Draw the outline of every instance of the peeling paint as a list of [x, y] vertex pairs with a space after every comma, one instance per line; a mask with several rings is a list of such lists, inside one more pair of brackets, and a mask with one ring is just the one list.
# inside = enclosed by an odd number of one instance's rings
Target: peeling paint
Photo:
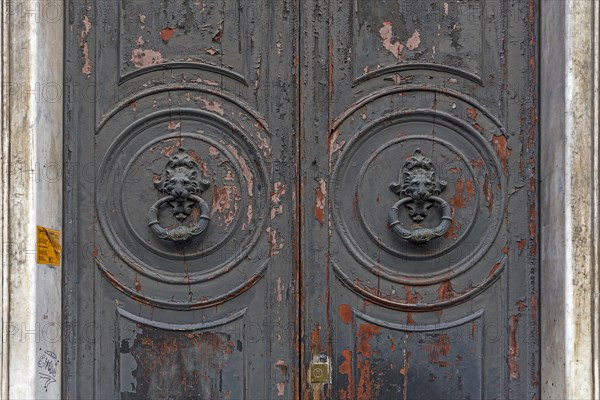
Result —
[[283, 397], [285, 394], [285, 383], [283, 382], [279, 382], [281, 383], [276, 383], [277, 390], [277, 394], [279, 397]]
[[212, 189], [212, 194], [211, 217], [214, 217], [218, 212], [222, 217], [222, 221], [225, 228], [228, 228], [235, 218], [239, 207], [239, 202], [241, 201], [241, 197], [238, 192], [236, 186], [225, 186], [221, 187], [215, 186]]
[[355, 399], [354, 377], [352, 373], [352, 354], [350, 350], [344, 349], [342, 352], [342, 356], [345, 360], [339, 365], [338, 372], [343, 375], [346, 375], [348, 383], [346, 389], [340, 388], [338, 392], [340, 400], [351, 400]]
[[491, 186], [491, 182], [489, 174], [487, 174], [486, 172], [484, 181], [483, 190], [484, 196], [487, 201], [487, 207], [490, 215], [492, 214], [493, 208], [494, 196], [493, 191]]
[[508, 364], [510, 376], [511, 379], [518, 379], [520, 376], [520, 371], [518, 363], [518, 358], [520, 353], [519, 350], [517, 338], [517, 331], [519, 319], [520, 315], [511, 315], [509, 319], [509, 341], [508, 360]]
[[340, 320], [345, 324], [349, 324], [352, 322], [353, 318], [352, 311], [349, 305], [347, 304], [341, 304], [338, 309], [338, 313], [340, 317]]
[[382, 41], [383, 46], [396, 57], [398, 61], [402, 61], [402, 53], [404, 46], [400, 41], [393, 42], [392, 44], [391, 40], [393, 36], [392, 23], [388, 21], [385, 21], [379, 31], [379, 34]]
[[438, 298], [441, 302], [453, 299], [457, 294], [454, 290], [450, 281], [446, 281], [441, 284], [440, 285], [438, 289]]
[[220, 114], [222, 117], [224, 114], [224, 110], [221, 103], [215, 100], [216, 101], [210, 101], [202, 97], [199, 96], [195, 98], [203, 103], [206, 110]]
[[474, 108], [467, 108], [466, 111], [469, 118], [473, 120], [476, 120], [477, 116], [477, 110]]
[[277, 280], [277, 300], [280, 304], [283, 300], [283, 285], [281, 277], [278, 277]]
[[508, 146], [506, 137], [503, 135], [497, 135], [499, 136], [494, 135], [492, 138], [492, 143], [495, 151], [499, 157], [501, 161], [503, 170], [505, 175], [509, 174], [508, 173], [508, 160], [512, 154], [512, 150]]
[[325, 201], [327, 193], [326, 188], [326, 182], [322, 179], [320, 179], [318, 188], [316, 189], [315, 198], [315, 203], [314, 212], [315, 218], [319, 221], [321, 225], [324, 224], [324, 220], [325, 212], [324, 214], [325, 205]]
[[167, 43], [170, 41], [174, 34], [176, 30], [176, 28], [166, 27], [165, 28], [161, 30], [160, 35], [161, 40], [165, 43]]
[[407, 40], [406, 45], [407, 49], [412, 51], [419, 47], [421, 41], [420, 37], [420, 33], [416, 30], [415, 30], [412, 36]]
[[271, 209], [271, 219], [274, 219], [278, 215], [283, 214], [284, 209], [281, 203], [281, 198], [286, 192], [286, 185], [278, 181], [274, 183], [274, 187], [273, 191], [271, 195], [271, 201], [273, 205]]
[[181, 122], [179, 121], [177, 122], [173, 121], [169, 121], [167, 128], [169, 131], [173, 131], [179, 129], [181, 125]]
[[380, 333], [380, 327], [370, 324], [364, 323], [360, 325], [357, 336], [358, 336], [356, 343], [358, 358], [357, 368], [359, 372], [359, 378], [357, 395], [357, 399], [366, 400], [370, 400], [374, 398], [373, 383], [375, 372], [371, 370], [371, 360], [370, 358], [372, 354], [370, 341], [372, 337]]
[[131, 51], [131, 57], [130, 62], [137, 68], [143, 68], [148, 67], [154, 65], [163, 64], [163, 59], [162, 54], [158, 51], [147, 49], [138, 48]]
[[269, 257], [271, 257], [275, 255], [278, 255], [283, 248], [284, 248], [284, 244], [282, 240], [279, 244], [277, 239], [278, 231], [271, 227], [268, 227], [266, 230], [268, 234], [268, 239], [270, 246], [269, 253]]
[[331, 163], [333, 155], [342, 149], [346, 142], [345, 139], [338, 143], [338, 139], [340, 134], [339, 130], [336, 129], [328, 139], [329, 157], [329, 169], [331, 170], [332, 165]]
[[181, 138], [179, 137], [165, 141], [165, 144], [169, 143], [170, 145], [165, 146], [161, 151], [161, 154], [166, 155], [164, 156], [170, 157], [174, 151], [182, 147]]
[[80, 33], [80, 41], [83, 59], [84, 61], [81, 72], [89, 78], [92, 72], [92, 67], [91, 60], [89, 54], [89, 47], [87, 39], [91, 30], [92, 24], [87, 15], [83, 17], [82, 22], [84, 26], [83, 30]]
[[473, 182], [471, 179], [467, 179], [466, 181], [466, 185], [465, 190], [467, 194], [467, 201], [469, 201], [475, 196], [476, 192]]
[[464, 207], [464, 201], [463, 196], [464, 184], [463, 180], [460, 178], [456, 181], [455, 188], [455, 193], [453, 197], [451, 198], [450, 202], [451, 206], [459, 209]]
[[425, 345], [425, 350], [428, 356], [428, 362], [432, 364], [436, 364], [443, 368], [448, 367], [448, 361], [442, 359], [447, 357], [450, 351], [450, 339], [448, 334], [437, 334], [437, 341], [433, 345], [429, 343]]
[[238, 152], [235, 146], [231, 144], [227, 144], [226, 146], [230, 151], [235, 159], [237, 160], [240, 165], [240, 169], [242, 173], [242, 175], [246, 181], [248, 194], [251, 197], [253, 197], [254, 180], [252, 172], [248, 166], [246, 161]]

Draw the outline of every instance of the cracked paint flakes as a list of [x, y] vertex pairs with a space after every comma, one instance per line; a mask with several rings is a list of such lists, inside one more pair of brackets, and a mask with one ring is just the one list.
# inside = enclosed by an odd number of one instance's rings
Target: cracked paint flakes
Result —
[[454, 290], [450, 281], [446, 281], [441, 283], [438, 289], [438, 298], [441, 302], [451, 300], [455, 297], [457, 296], [457, 294]]
[[450, 350], [450, 339], [448, 334], [438, 334], [435, 343], [431, 344], [432, 343], [425, 344], [425, 350], [428, 356], [428, 362], [432, 364], [436, 364], [443, 368], [448, 367], [448, 361], [443, 359], [448, 357]]
[[181, 146], [182, 148], [182, 142], [180, 137], [177, 137], [177, 138], [165, 140], [164, 142], [165, 146], [161, 151], [162, 154], [168, 157], [170, 157], [175, 150], [180, 148]]
[[285, 392], [286, 384], [288, 380], [287, 378], [289, 369], [287, 363], [283, 360], [279, 359], [275, 364], [275, 367], [279, 372], [280, 377], [278, 378], [278, 382], [276, 382], [277, 394], [278, 397], [282, 397], [285, 396]]
[[181, 122], [169, 121], [168, 126], [167, 124], [167, 129], [170, 131], [174, 131], [180, 128], [181, 126]]
[[205, 176], [209, 176], [210, 174], [208, 167], [205, 161], [193, 150], [188, 150], [187, 153], [198, 165], [200, 170], [204, 175]]
[[338, 141], [340, 133], [338, 129], [334, 130], [330, 137], [328, 137], [329, 162], [329, 169], [331, 172], [332, 166], [332, 159], [333, 155], [342, 149], [346, 142], [345, 140]]
[[415, 30], [412, 36], [407, 40], [406, 45], [407, 49], [412, 51], [419, 47], [421, 40], [420, 38], [420, 34], [418, 30]]
[[280, 252], [284, 247], [283, 239], [281, 237], [281, 241], [278, 242], [277, 235], [278, 237], [278, 231], [271, 227], [268, 227], [266, 230], [268, 234], [268, 239], [270, 247], [269, 250], [269, 257], [280, 254]]
[[162, 64], [164, 61], [162, 55], [159, 51], [149, 49], [137, 48], [136, 49], [132, 49], [130, 62], [137, 68], [143, 68], [148, 67], [154, 65]]
[[160, 35], [161, 40], [165, 43], [167, 43], [171, 40], [173, 36], [176, 31], [176, 28], [169, 27], [165, 27], [165, 28], [161, 30]]
[[236, 186], [226, 186], [220, 187], [214, 186], [212, 190], [212, 195], [211, 218], [215, 216], [218, 212], [221, 216], [222, 220], [222, 225], [227, 229], [234, 220], [238, 210], [241, 199], [241, 196], [238, 192]]
[[372, 338], [380, 333], [380, 327], [370, 324], [364, 323], [360, 325], [357, 336], [356, 351], [358, 358], [357, 368], [359, 372], [359, 378], [357, 395], [356, 399], [372, 399], [375, 394], [374, 382], [373, 380], [375, 373], [371, 368], [371, 362], [372, 350], [370, 342]]
[[396, 41], [392, 43], [393, 32], [392, 23], [388, 21], [384, 21], [382, 26], [379, 31], [380, 38], [385, 49], [386, 49], [396, 57], [398, 61], [402, 61], [402, 53], [404, 46], [400, 41]]
[[509, 319], [509, 340], [508, 363], [509, 373], [511, 379], [518, 379], [520, 376], [520, 371], [518, 363], [518, 358], [520, 353], [517, 340], [517, 333], [518, 325], [520, 314], [515, 315], [511, 315]]
[[277, 289], [276, 287], [277, 295], [277, 300], [280, 304], [283, 300], [283, 296], [284, 288], [283, 282], [281, 277], [278, 277], [277, 280]]
[[484, 196], [486, 200], [489, 213], [491, 216], [493, 209], [494, 195], [489, 174], [487, 172], [485, 175], [483, 189]]
[[224, 110], [222, 107], [222, 103], [219, 102], [215, 100], [216, 101], [210, 101], [205, 98], [199, 96], [195, 99], [200, 101], [204, 104], [204, 108], [208, 111], [214, 112], [222, 116], [224, 115]]
[[384, 21], [381, 28], [379, 30], [379, 34], [383, 47], [391, 53], [399, 62], [403, 61], [402, 53], [405, 47], [409, 50], [412, 51], [416, 50], [420, 45], [421, 41], [421, 33], [416, 29], [411, 36], [406, 40], [405, 45], [399, 40], [392, 42], [393, 36], [394, 38], [392, 23], [389, 21]]
[[508, 147], [507, 138], [503, 135], [497, 135], [499, 136], [494, 135], [492, 138], [492, 144], [494, 149], [501, 161], [502, 167], [505, 175], [509, 174], [508, 173], [508, 160], [512, 154], [512, 150]]
[[345, 324], [349, 324], [351, 323], [353, 319], [353, 315], [351, 307], [347, 304], [341, 304], [338, 309], [338, 313], [340, 317], [340, 320]]
[[455, 193], [453, 197], [451, 198], [450, 203], [452, 207], [459, 208], [459, 209], [464, 207], [464, 201], [463, 197], [464, 187], [464, 181], [460, 178], [456, 181], [455, 188]]
[[87, 15], [82, 18], [83, 28], [80, 33], [80, 43], [83, 59], [82, 73], [88, 78], [91, 76], [92, 71], [92, 67], [91, 60], [89, 54], [89, 46], [87, 40], [92, 27], [92, 23]]
[[338, 372], [343, 375], [347, 375], [347, 381], [348, 383], [346, 389], [341, 388], [338, 390], [339, 398], [342, 400], [350, 400], [355, 398], [354, 377], [352, 373], [352, 354], [350, 350], [344, 349], [342, 352], [342, 356], [344, 359], [338, 368]]
[[271, 219], [274, 219], [278, 215], [283, 214], [283, 204], [281, 204], [281, 198], [286, 192], [286, 185], [278, 181], [274, 183], [274, 188], [271, 197], [272, 206], [271, 211]]
[[246, 182], [249, 197], [253, 197], [254, 179], [252, 172], [248, 165], [246, 161], [238, 152], [235, 146], [231, 144], [227, 144], [226, 146], [233, 156], [238, 162], [243, 176]]
[[319, 185], [316, 190], [315, 197], [315, 204], [314, 211], [315, 219], [322, 225], [324, 224], [325, 212], [324, 213], [325, 208], [325, 204], [327, 193], [326, 186], [326, 182], [321, 178], [319, 181]]

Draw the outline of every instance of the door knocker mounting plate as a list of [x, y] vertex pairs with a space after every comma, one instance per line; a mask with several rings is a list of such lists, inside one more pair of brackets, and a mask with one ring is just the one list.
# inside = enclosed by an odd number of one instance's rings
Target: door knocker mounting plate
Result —
[[[148, 211], [149, 225], [152, 231], [157, 237], [178, 242], [186, 241], [200, 234], [207, 228], [210, 218], [210, 208], [206, 201], [199, 196], [210, 187], [209, 181], [201, 177], [198, 164], [186, 152], [185, 148], [179, 148], [177, 152], [171, 156], [160, 179], [154, 182], [155, 187], [166, 196], [155, 202]], [[183, 225], [170, 229], [163, 228], [158, 221], [158, 213], [160, 208], [166, 204], [170, 205], [173, 209], [174, 216], [181, 222], [187, 219], [191, 212], [194, 205], [198, 206], [200, 210], [200, 215], [197, 223], [191, 227]]]
[[[394, 193], [404, 196], [391, 207], [388, 219], [389, 227], [399, 237], [414, 243], [424, 243], [444, 235], [450, 227], [452, 219], [450, 204], [437, 196], [446, 189], [446, 182], [437, 179], [435, 168], [431, 160], [423, 155], [420, 149], [416, 149], [413, 155], [403, 165], [398, 182], [390, 184], [390, 188]], [[422, 222], [428, 214], [429, 208], [435, 203], [443, 210], [440, 224], [434, 228], [419, 227], [411, 230], [402, 227], [398, 215], [401, 206], [405, 205], [412, 220], [418, 223]]]

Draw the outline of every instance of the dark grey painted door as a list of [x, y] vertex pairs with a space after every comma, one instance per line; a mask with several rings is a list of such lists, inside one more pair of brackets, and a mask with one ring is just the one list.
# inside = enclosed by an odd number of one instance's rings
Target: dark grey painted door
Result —
[[333, 385], [301, 384], [306, 397], [348, 399], [538, 399], [537, 218], [537, 149], [536, 92], [537, 5], [532, 1], [357, 0], [321, 1], [302, 1], [301, 65], [302, 121], [302, 243], [305, 350], [302, 364], [305, 370], [316, 355], [330, 356]]
[[294, 349], [297, 309], [295, 298], [295, 177], [296, 87], [294, 62], [297, 14], [290, 1], [145, 0], [68, 1], [67, 100], [67, 147], [66, 228], [72, 245], [66, 254], [66, 364], [65, 391], [67, 398], [184, 399], [292, 398], [297, 365]]
[[412, 399], [538, 398], [537, 247], [537, 155], [536, 92], [537, 5], [523, 1], [391, 1], [103, 0], [68, 3], [66, 68], [65, 355], [64, 389], [66, 398], [181, 399], [263, 399], [267, 398]]

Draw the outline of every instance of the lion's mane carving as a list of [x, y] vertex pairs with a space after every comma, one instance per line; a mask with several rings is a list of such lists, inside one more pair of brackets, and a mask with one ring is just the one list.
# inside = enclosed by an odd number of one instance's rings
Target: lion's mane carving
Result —
[[412, 198], [416, 204], [406, 204], [411, 209], [409, 213], [413, 219], [418, 222], [422, 221], [427, 214], [427, 208], [431, 207], [431, 202], [426, 201], [431, 197], [439, 195], [446, 187], [446, 182], [437, 179], [435, 168], [431, 160], [423, 155], [420, 149], [416, 149], [414, 153], [404, 164], [401, 170], [398, 182], [392, 183], [389, 188], [396, 194]]
[[161, 176], [160, 180], [154, 182], [155, 187], [160, 191], [174, 197], [172, 204], [174, 208], [174, 214], [180, 220], [187, 218], [191, 211], [190, 207], [192, 203], [188, 198], [191, 194], [198, 194], [203, 192], [208, 189], [210, 185], [209, 181], [200, 177], [200, 173], [198, 165], [185, 151], [185, 149], [180, 148], [176, 154], [172, 155], [165, 168], [164, 172]]

